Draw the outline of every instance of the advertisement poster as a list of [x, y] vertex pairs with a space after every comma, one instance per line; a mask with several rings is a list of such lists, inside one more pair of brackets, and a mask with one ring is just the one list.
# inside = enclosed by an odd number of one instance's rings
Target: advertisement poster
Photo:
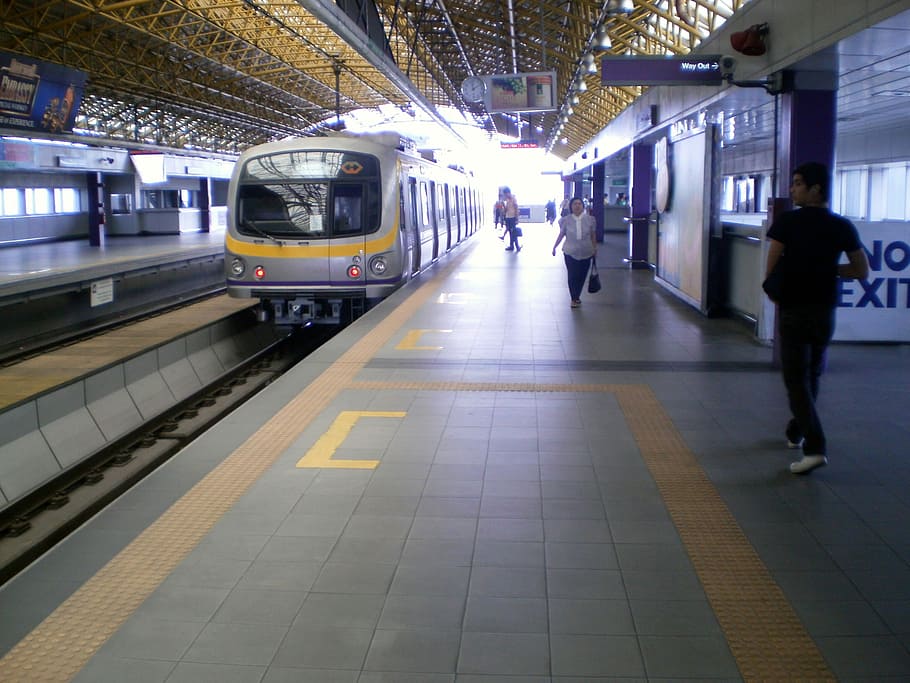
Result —
[[53, 133], [71, 132], [83, 94], [86, 78], [83, 72], [39, 60], [4, 53], [0, 53], [0, 128], [12, 128]]
[[493, 75], [485, 77], [487, 84], [487, 108], [489, 112], [522, 112], [555, 110], [556, 72], [535, 72], [533, 73]]

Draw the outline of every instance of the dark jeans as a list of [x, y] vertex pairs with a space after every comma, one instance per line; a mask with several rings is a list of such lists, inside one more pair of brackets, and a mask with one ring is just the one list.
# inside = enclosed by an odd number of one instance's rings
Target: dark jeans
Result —
[[506, 228], [509, 233], [510, 243], [510, 247], [517, 249], [519, 248], [517, 237], [515, 234], [515, 228], [517, 224], [517, 218], [513, 217], [506, 217], [505, 220]]
[[820, 378], [825, 368], [827, 347], [834, 332], [835, 312], [830, 308], [780, 309], [779, 318], [780, 347], [783, 376], [790, 408], [793, 418], [787, 428], [787, 438], [795, 442], [804, 437], [803, 452], [807, 455], [826, 455], [826, 440], [815, 406], [819, 390]]
[[580, 300], [581, 293], [585, 285], [585, 281], [590, 267], [591, 257], [579, 260], [564, 253], [564, 258], [567, 270], [568, 287], [572, 301]]

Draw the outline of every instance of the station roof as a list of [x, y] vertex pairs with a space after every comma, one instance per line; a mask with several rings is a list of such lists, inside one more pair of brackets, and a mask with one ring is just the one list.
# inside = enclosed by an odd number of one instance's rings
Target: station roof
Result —
[[[516, 120], [538, 132], [540, 144], [564, 159], [577, 151], [639, 95], [640, 87], [599, 87], [600, 72], [588, 73], [591, 60], [605, 54], [687, 54], [749, 0], [375, 0], [177, 0], [6, 0], [0, 7], [0, 50], [84, 70], [88, 78], [77, 127], [101, 138], [234, 153], [253, 144], [314, 131], [348, 111], [390, 104], [417, 108], [436, 116], [440, 107], [455, 107], [490, 132], [517, 134]], [[556, 71], [558, 111], [513, 116], [486, 112], [483, 103], [466, 102], [459, 88], [468, 76]], [[574, 95], [579, 99], [566, 123], [558, 125]], [[605, 34], [612, 47], [602, 47]]]

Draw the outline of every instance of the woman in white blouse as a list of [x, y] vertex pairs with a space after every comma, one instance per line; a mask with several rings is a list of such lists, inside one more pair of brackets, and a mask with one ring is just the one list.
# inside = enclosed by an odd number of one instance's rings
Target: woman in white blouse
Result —
[[572, 308], [578, 308], [581, 303], [580, 298], [591, 263], [597, 249], [596, 238], [596, 219], [585, 211], [584, 203], [580, 197], [576, 197], [571, 200], [570, 213], [559, 220], [559, 233], [551, 251], [554, 256], [560, 243], [565, 240], [563, 249]]

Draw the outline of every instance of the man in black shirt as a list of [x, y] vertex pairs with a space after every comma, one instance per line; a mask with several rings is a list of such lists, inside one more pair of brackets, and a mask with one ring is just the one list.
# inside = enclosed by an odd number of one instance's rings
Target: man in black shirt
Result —
[[[790, 193], [793, 203], [801, 208], [783, 214], [768, 230], [769, 247], [765, 274], [769, 274], [782, 257], [784, 290], [779, 299], [779, 328], [782, 371], [792, 417], [785, 431], [789, 448], [803, 448], [803, 457], [790, 465], [791, 472], [801, 475], [827, 463], [825, 437], [815, 406], [828, 345], [834, 333], [838, 277], [862, 279], [868, 277], [868, 260], [855, 227], [851, 222], [828, 209], [830, 179], [827, 167], [814, 161], [797, 167], [793, 173]], [[846, 253], [849, 263], [839, 264], [841, 253]]]

